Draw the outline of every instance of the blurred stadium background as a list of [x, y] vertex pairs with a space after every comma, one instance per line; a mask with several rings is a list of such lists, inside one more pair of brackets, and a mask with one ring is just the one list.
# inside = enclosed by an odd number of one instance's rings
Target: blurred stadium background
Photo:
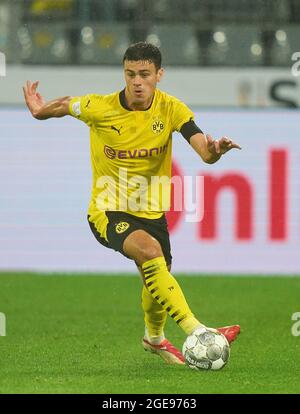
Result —
[[[100, 247], [89, 232], [85, 217], [89, 196], [91, 174], [89, 164], [88, 129], [73, 119], [53, 120], [41, 123], [31, 118], [23, 103], [22, 86], [27, 79], [40, 81], [40, 91], [48, 100], [63, 95], [80, 95], [88, 93], [110, 93], [124, 86], [121, 62], [124, 51], [132, 42], [148, 40], [161, 48], [166, 72], [160, 88], [181, 99], [194, 109], [199, 127], [217, 137], [227, 134], [242, 145], [243, 151], [230, 153], [214, 166], [203, 165], [180, 136], [174, 138], [174, 166], [181, 175], [205, 176], [205, 214], [201, 223], [196, 223], [185, 214], [169, 214], [174, 260], [174, 272], [299, 274], [300, 213], [299, 124], [300, 84], [296, 52], [300, 52], [300, 0], [19, 0], [0, 0], [0, 50], [6, 62], [5, 76], [0, 76], [1, 162], [1, 205], [0, 268], [4, 270], [134, 271], [134, 266], [119, 255]], [[220, 252], [218, 261], [213, 260], [215, 249]]]
[[291, 51], [298, 49], [299, 35], [300, 5], [298, 0], [185, 0], [155, 0], [0, 0], [1, 41], [0, 46], [10, 63], [83, 65], [98, 64], [119, 65], [124, 51], [129, 44], [143, 39], [152, 42], [162, 49], [165, 65], [186, 66], [238, 66], [242, 67], [257, 66], [290, 66]]

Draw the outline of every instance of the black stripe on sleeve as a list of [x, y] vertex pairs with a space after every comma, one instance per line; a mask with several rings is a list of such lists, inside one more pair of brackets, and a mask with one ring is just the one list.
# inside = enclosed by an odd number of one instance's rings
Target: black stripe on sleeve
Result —
[[203, 131], [197, 126], [192, 118], [189, 121], [184, 124], [183, 125], [180, 130], [180, 132], [185, 139], [190, 143], [190, 138], [197, 133], [202, 133], [203, 135]]

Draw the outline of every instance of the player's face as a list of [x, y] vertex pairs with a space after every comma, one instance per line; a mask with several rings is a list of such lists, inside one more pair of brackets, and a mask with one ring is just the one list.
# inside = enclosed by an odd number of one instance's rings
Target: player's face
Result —
[[126, 86], [126, 96], [129, 105], [145, 107], [146, 108], [150, 105], [157, 85], [161, 78], [163, 73], [163, 68], [157, 70], [153, 62], [145, 61], [127, 61], [127, 59], [124, 63], [124, 67]]

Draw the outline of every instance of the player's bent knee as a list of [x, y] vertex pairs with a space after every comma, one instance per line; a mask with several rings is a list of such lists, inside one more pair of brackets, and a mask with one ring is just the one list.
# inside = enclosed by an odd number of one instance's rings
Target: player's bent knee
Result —
[[142, 248], [139, 253], [141, 263], [142, 264], [152, 259], [163, 256], [162, 250], [161, 250], [160, 246], [150, 246], [144, 249]]
[[154, 238], [144, 231], [139, 230], [135, 232], [130, 234], [125, 240], [123, 246], [124, 252], [136, 262], [140, 266], [147, 261], [155, 258], [163, 256], [163, 254], [160, 243]]
[[163, 256], [163, 253], [161, 249], [160, 244], [157, 242], [150, 245], [145, 246], [145, 245], [138, 246], [132, 253], [132, 257], [139, 266], [141, 266], [146, 262], [152, 259]]

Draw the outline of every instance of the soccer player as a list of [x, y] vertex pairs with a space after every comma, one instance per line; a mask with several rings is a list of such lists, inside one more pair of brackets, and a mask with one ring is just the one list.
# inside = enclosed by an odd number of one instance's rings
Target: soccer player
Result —
[[[227, 152], [240, 146], [225, 136], [216, 141], [209, 135], [204, 134], [194, 121], [194, 114], [184, 103], [157, 88], [157, 84], [162, 78], [164, 71], [161, 65], [161, 54], [159, 49], [153, 45], [145, 42], [140, 42], [131, 46], [126, 50], [123, 60], [126, 87], [122, 90], [108, 95], [91, 94], [79, 97], [66, 96], [46, 102], [37, 91], [38, 82], [27, 82], [23, 89], [26, 103], [33, 117], [40, 120], [70, 115], [86, 123], [90, 129], [90, 143], [93, 178], [92, 194], [88, 212], [88, 221], [92, 232], [99, 243], [118, 252], [135, 261], [143, 279], [142, 302], [145, 318], [145, 334], [142, 341], [144, 349], [160, 355], [168, 364], [184, 364], [183, 355], [163, 336], [167, 313], [187, 335], [191, 334], [195, 329], [203, 325], [193, 314], [178, 283], [170, 272], [172, 260], [168, 229], [161, 198], [170, 192], [170, 183], [162, 183], [162, 191], [158, 191], [157, 196], [152, 196], [148, 188], [153, 177], [171, 177], [171, 157], [172, 135], [173, 131], [179, 131], [189, 144], [200, 156], [204, 162], [211, 164], [216, 162]], [[240, 331], [239, 325], [218, 328], [231, 343]], [[137, 186], [140, 191], [136, 198]], [[139, 204], [137, 198], [144, 201]]]

